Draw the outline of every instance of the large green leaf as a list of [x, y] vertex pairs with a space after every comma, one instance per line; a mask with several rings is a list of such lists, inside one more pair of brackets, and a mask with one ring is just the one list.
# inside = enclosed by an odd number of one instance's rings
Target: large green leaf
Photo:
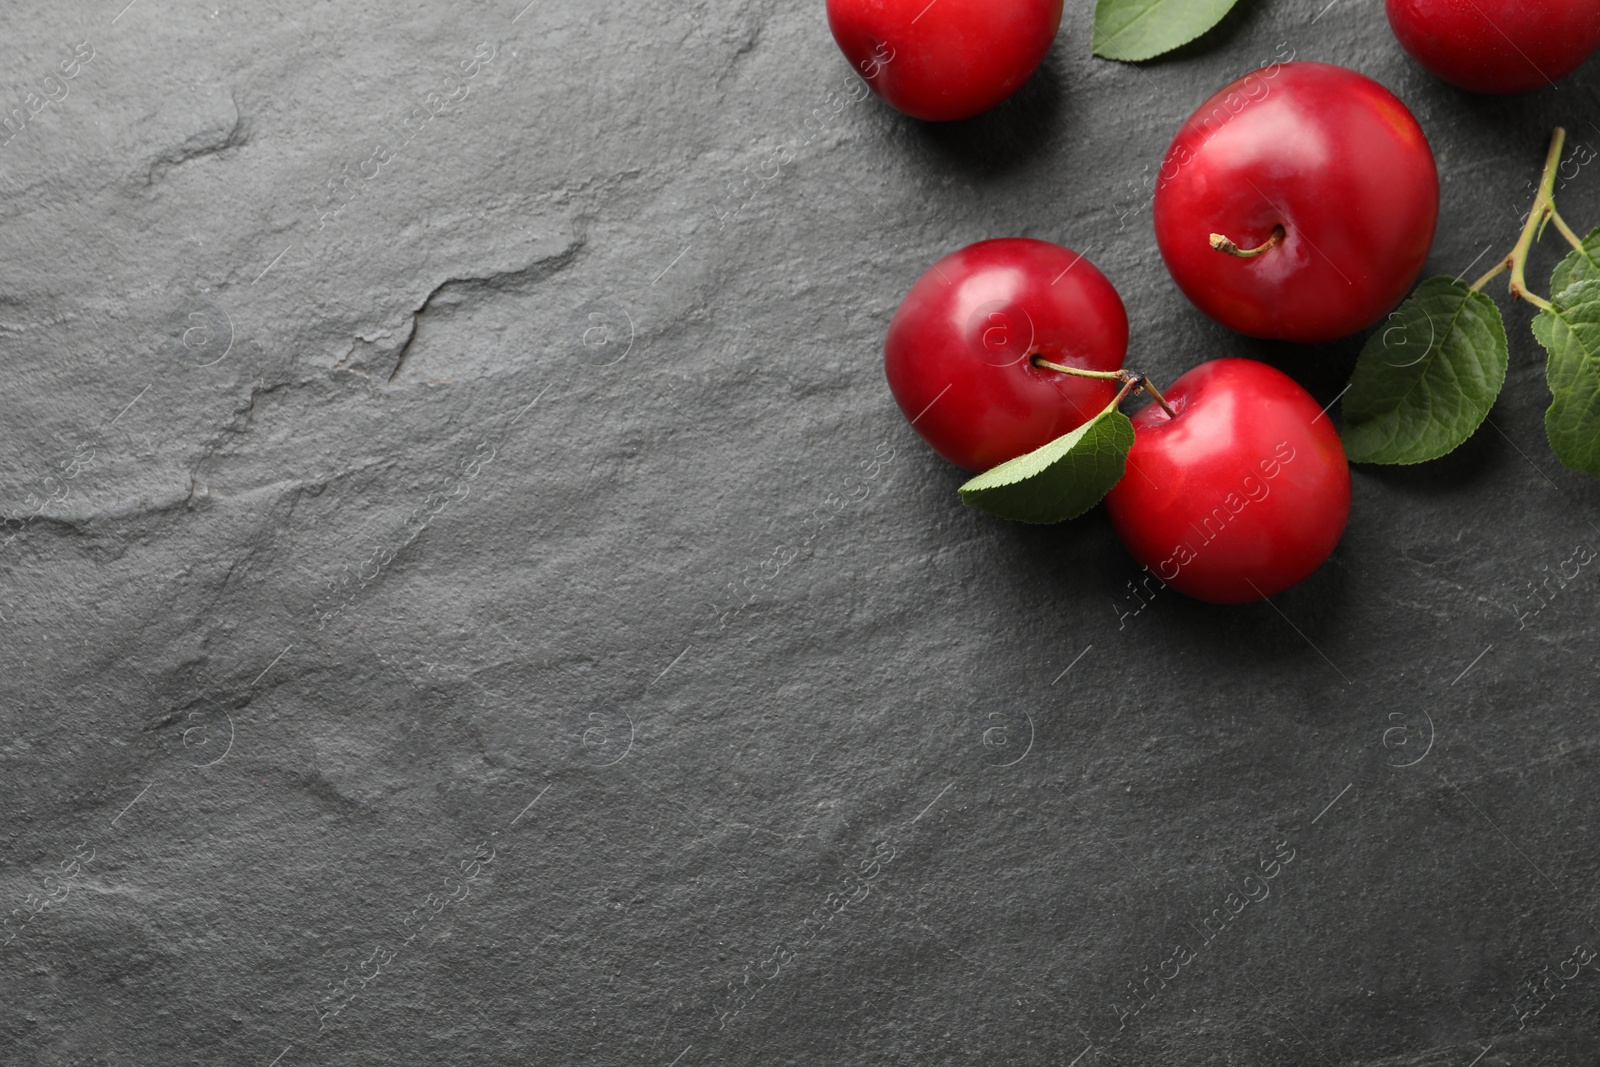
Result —
[[[1600, 276], [1570, 282], [1551, 295], [1552, 308], [1540, 312], [1532, 322], [1534, 336], [1548, 352], [1547, 379], [1553, 400], [1545, 415], [1546, 434], [1559, 460], [1568, 468], [1600, 477]], [[1577, 275], [1576, 267], [1567, 274], [1569, 279]]]
[[1486, 417], [1504, 383], [1508, 362], [1508, 347], [1501, 314], [1492, 299], [1457, 280], [1442, 276], [1425, 280], [1363, 347], [1343, 401], [1344, 445], [1350, 461], [1389, 464], [1412, 464], [1444, 456], [1469, 438]]
[[1580, 281], [1600, 279], [1600, 227], [1583, 239], [1581, 249], [1574, 250], [1557, 265], [1552, 274], [1550, 290], [1553, 299], [1569, 286]]
[[1237, 0], [1097, 0], [1093, 23], [1092, 53], [1106, 58], [1127, 62], [1145, 60], [1169, 51], [1193, 40], [1214, 26], [1234, 7]]
[[1053, 523], [1077, 517], [1092, 508], [1123, 476], [1127, 454], [1135, 439], [1131, 421], [1112, 405], [1082, 426], [1033, 451], [1002, 464], [968, 481], [958, 489], [965, 504], [1009, 519], [1032, 523]]

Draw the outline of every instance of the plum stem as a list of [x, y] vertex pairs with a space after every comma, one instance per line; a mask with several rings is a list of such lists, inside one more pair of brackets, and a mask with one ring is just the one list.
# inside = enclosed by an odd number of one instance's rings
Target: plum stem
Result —
[[1141, 388], [1148, 393], [1170, 418], [1176, 418], [1176, 413], [1158, 389], [1141, 374], [1139, 378]]
[[1209, 243], [1214, 250], [1240, 258], [1253, 258], [1279, 245], [1286, 238], [1286, 231], [1282, 225], [1276, 225], [1267, 240], [1257, 247], [1243, 250], [1231, 239], [1222, 234], [1216, 233], [1209, 234]]
[[1111, 371], [1096, 371], [1083, 368], [1071, 367], [1051, 362], [1035, 354], [1032, 358], [1033, 365], [1047, 369], [1074, 376], [1105, 380], [1126, 381], [1129, 373], [1123, 370]]
[[1146, 393], [1172, 418], [1176, 418], [1176, 413], [1159, 391], [1143, 374], [1125, 369], [1114, 371], [1097, 371], [1057, 364], [1035, 355], [1030, 359], [1033, 365], [1068, 375], [1103, 380], [1114, 380], [1123, 384], [1113, 405], [1119, 403], [1132, 388]]

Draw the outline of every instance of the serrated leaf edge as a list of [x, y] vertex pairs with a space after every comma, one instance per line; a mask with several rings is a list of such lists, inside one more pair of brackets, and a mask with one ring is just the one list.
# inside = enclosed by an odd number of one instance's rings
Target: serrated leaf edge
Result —
[[[1015, 485], [1040, 473], [1072, 450], [1098, 422], [1117, 409], [1113, 403], [1079, 426], [1026, 453], [1008, 460], [973, 477], [959, 487], [957, 492], [964, 496], [968, 491], [983, 491]], [[1061, 454], [1040, 470], [980, 485], [978, 483], [1008, 469], [1021, 470], [1025, 461], [1059, 445], [1070, 438], [1076, 438], [1061, 450]]]
[[[1114, 402], [1088, 421], [1032, 451], [1001, 464], [971, 479], [958, 488], [964, 506], [1007, 520], [1035, 525], [1049, 525], [1078, 518], [1095, 507], [1126, 473], [1127, 452], [1134, 444], [1134, 430], [1131, 422]], [[1120, 438], [1126, 435], [1126, 440], [1118, 457], [1121, 473], [1104, 489], [1075, 510], [1052, 513], [1048, 518], [1021, 515], [994, 508], [973, 499], [1018, 485], [1030, 478], [1044, 475], [1056, 464], [1066, 459], [1096, 425], [1109, 416], [1120, 418], [1120, 425], [1113, 432]], [[1015, 465], [1020, 468], [1023, 461], [1062, 444], [1070, 438], [1075, 438], [1056, 455], [1030, 474], [979, 486], [973, 484], [1003, 469]]]
[[[1556, 354], [1539, 334], [1536, 324], [1546, 319], [1558, 321], [1578, 345], [1584, 357], [1597, 367], [1596, 376], [1600, 378], [1600, 351], [1592, 351], [1577, 341], [1577, 332], [1563, 314], [1560, 300], [1553, 294], [1550, 308], [1541, 310], [1530, 325], [1536, 341], [1545, 349], [1547, 356], [1545, 372], [1546, 384], [1552, 394], [1551, 403], [1545, 410], [1543, 419], [1547, 440], [1559, 462], [1567, 469], [1600, 477], [1600, 473], [1585, 467], [1569, 464], [1551, 434], [1551, 422], [1559, 401], [1555, 394], [1554, 384], [1551, 380]], [[1587, 285], [1600, 291], [1600, 278], [1586, 278], [1570, 284], [1560, 291], [1563, 296], [1569, 291]], [[1594, 263], [1593, 259], [1584, 253], [1585, 258]]]
[[1551, 301], [1555, 301], [1559, 294], [1572, 286], [1591, 279], [1580, 279], [1576, 282], [1570, 282], [1558, 292], [1556, 288], [1556, 277], [1567, 259], [1576, 254], [1587, 261], [1594, 270], [1596, 277], [1600, 279], [1600, 261], [1590, 254], [1587, 246], [1590, 241], [1600, 239], [1600, 227], [1596, 227], [1583, 237], [1578, 246], [1552, 268], [1551, 281]]
[[1119, 51], [1119, 55], [1111, 55], [1101, 50], [1113, 41], [1146, 15], [1157, 10], [1171, 0], [1151, 0], [1151, 5], [1144, 13], [1125, 24], [1114, 33], [1108, 36], [1100, 29], [1099, 20], [1102, 6], [1117, 0], [1097, 0], [1091, 20], [1091, 54], [1114, 62], [1133, 63], [1144, 62], [1168, 53], [1193, 42], [1212, 30], [1237, 6], [1239, 0], [1229, 0], [1216, 20], [1187, 37], [1155, 52], [1135, 57], [1131, 57]]
[[[1350, 462], [1390, 466], [1411, 466], [1436, 460], [1450, 454], [1472, 437], [1482, 426], [1504, 386], [1506, 371], [1502, 370], [1488, 405], [1464, 436], [1444, 450], [1433, 454], [1417, 458], [1399, 459], [1377, 459], [1348, 456]], [[1428, 358], [1430, 362], [1443, 350], [1443, 337], [1447, 337], [1462, 313], [1475, 296], [1483, 296], [1493, 311], [1493, 319], [1502, 345], [1507, 347], [1509, 364], [1509, 344], [1504, 325], [1504, 319], [1497, 304], [1485, 294], [1468, 286], [1466, 297], [1460, 302], [1440, 340], [1438, 348]], [[1425, 371], [1412, 384], [1401, 397], [1396, 407], [1403, 403], [1426, 377]], [[1346, 430], [1375, 422], [1385, 417], [1380, 415], [1376, 418], [1359, 421], [1346, 420]], [[1454, 284], [1460, 281], [1444, 275], [1438, 275], [1420, 284], [1447, 277]], [[1349, 452], [1349, 444], [1341, 433], [1342, 443]], [[1391, 434], [1388, 440], [1388, 445], [1393, 446], [1395, 435]], [[1414, 289], [1408, 300], [1415, 298]]]

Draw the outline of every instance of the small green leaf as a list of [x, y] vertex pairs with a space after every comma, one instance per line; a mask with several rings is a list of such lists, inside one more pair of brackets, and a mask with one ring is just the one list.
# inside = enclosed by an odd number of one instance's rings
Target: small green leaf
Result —
[[1089, 422], [1035, 450], [1000, 465], [968, 481], [958, 489], [966, 505], [1017, 521], [1033, 523], [1054, 523], [1077, 517], [1090, 509], [1121, 479], [1135, 435], [1130, 420], [1112, 404]]
[[1558, 459], [1568, 468], [1600, 477], [1600, 274], [1588, 279], [1571, 282], [1552, 297], [1552, 308], [1540, 312], [1531, 323], [1535, 337], [1548, 353], [1547, 380], [1553, 399], [1545, 415], [1546, 434]]
[[1444, 456], [1469, 438], [1484, 421], [1504, 382], [1508, 364], [1508, 347], [1502, 318], [1494, 300], [1459, 281], [1442, 276], [1425, 280], [1366, 343], [1359, 356], [1342, 407], [1345, 423], [1343, 442], [1350, 461], [1387, 464], [1413, 464]]
[[1097, 0], [1093, 22], [1092, 53], [1101, 57], [1126, 62], [1146, 60], [1190, 42], [1217, 24], [1236, 4], [1238, 0]]
[[1553, 299], [1570, 285], [1582, 281], [1600, 279], [1600, 227], [1583, 239], [1582, 248], [1572, 251], [1557, 265], [1552, 274], [1550, 289]]

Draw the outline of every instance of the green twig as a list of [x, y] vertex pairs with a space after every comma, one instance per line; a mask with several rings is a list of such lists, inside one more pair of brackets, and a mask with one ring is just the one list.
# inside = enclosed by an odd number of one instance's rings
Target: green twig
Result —
[[1552, 204], [1551, 220], [1562, 235], [1574, 249], [1580, 251], [1584, 250], [1582, 239], [1571, 229], [1559, 213], [1555, 211]]
[[1472, 291], [1481, 291], [1486, 284], [1508, 268], [1509, 264], [1508, 260], [1503, 259], [1494, 267], [1476, 281], [1470, 287]]
[[1552, 306], [1547, 300], [1528, 290], [1525, 273], [1528, 252], [1539, 231], [1554, 214], [1553, 191], [1566, 135], [1564, 128], [1558, 126], [1552, 135], [1544, 169], [1533, 204], [1518, 240], [1506, 261], [1512, 271], [1508, 288], [1514, 299], [1524, 299], [1535, 306], [1547, 310]]

